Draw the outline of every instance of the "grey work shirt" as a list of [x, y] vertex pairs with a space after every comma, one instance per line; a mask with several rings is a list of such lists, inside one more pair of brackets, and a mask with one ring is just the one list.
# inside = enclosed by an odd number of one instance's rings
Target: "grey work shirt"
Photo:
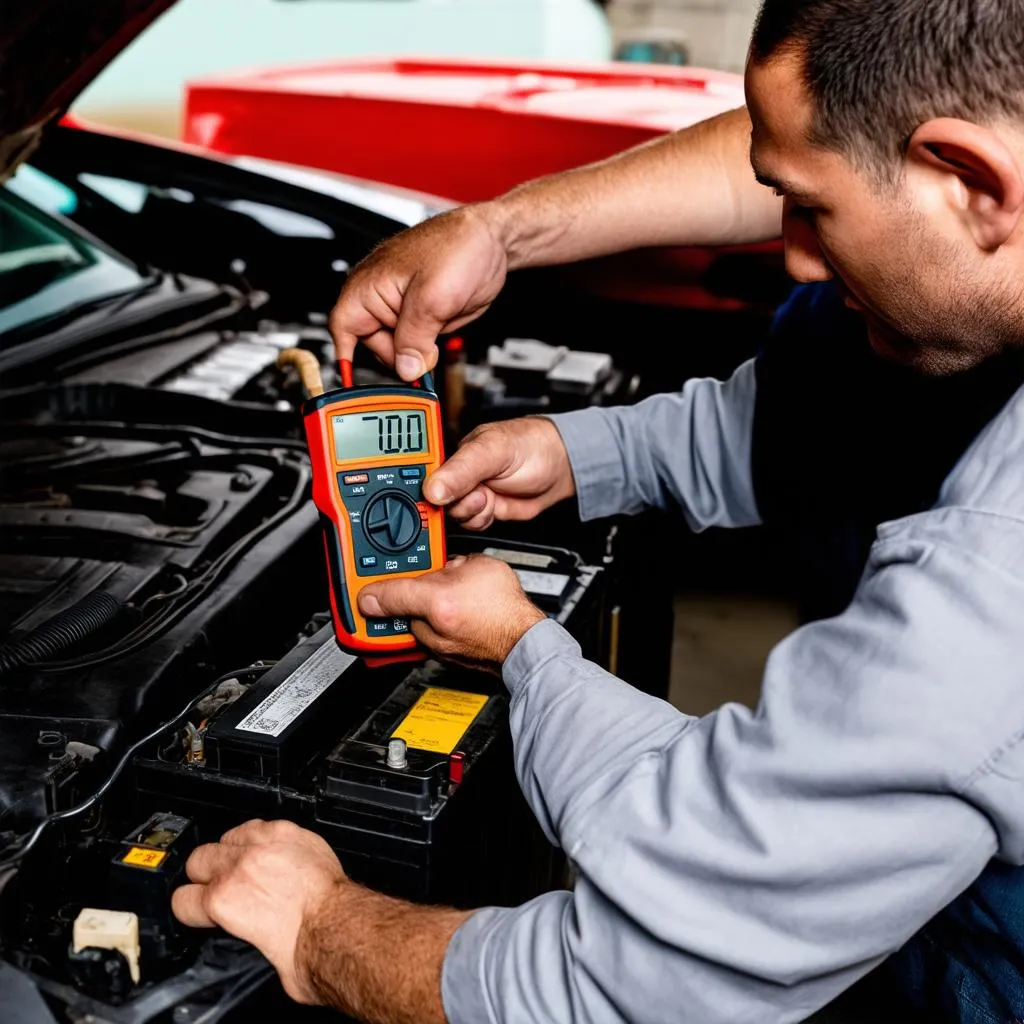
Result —
[[[842, 615], [801, 629], [778, 646], [768, 661], [759, 709], [729, 705], [699, 720], [640, 692], [583, 659], [572, 637], [548, 620], [524, 635], [505, 665], [519, 782], [549, 838], [559, 843], [580, 870], [575, 891], [546, 894], [519, 908], [479, 910], [454, 935], [443, 968], [443, 999], [451, 1023], [768, 1024], [803, 1020], [881, 962], [975, 880], [993, 857], [1024, 865], [1024, 397], [1022, 389], [973, 444], [946, 480], [934, 510], [882, 525], [854, 601]], [[555, 418], [569, 452], [584, 519], [677, 504], [693, 528], [753, 525], [759, 520], [749, 467], [756, 380], [752, 362], [727, 382], [692, 381], [681, 395], [655, 397], [635, 408], [586, 411]]]

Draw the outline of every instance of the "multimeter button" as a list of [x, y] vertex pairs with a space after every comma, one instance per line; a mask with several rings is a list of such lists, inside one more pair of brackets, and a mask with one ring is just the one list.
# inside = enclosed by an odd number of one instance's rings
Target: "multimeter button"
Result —
[[422, 470], [417, 467], [415, 468], [403, 468], [401, 471], [401, 477], [408, 479], [419, 479], [422, 474]]
[[369, 476], [366, 472], [359, 474], [351, 474], [343, 476], [343, 483], [346, 485], [361, 484], [365, 484], [369, 482]]
[[413, 544], [420, 534], [421, 526], [417, 509], [414, 503], [403, 494], [385, 493], [373, 498], [367, 507], [363, 520], [365, 530], [371, 543], [380, 550], [386, 552], [399, 552]]
[[362, 567], [367, 568], [377, 567], [377, 556], [364, 556], [360, 559]]

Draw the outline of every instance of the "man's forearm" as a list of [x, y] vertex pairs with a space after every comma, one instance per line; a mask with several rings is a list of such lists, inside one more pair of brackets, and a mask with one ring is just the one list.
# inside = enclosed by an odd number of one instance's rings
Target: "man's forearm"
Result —
[[566, 263], [632, 249], [657, 246], [747, 244], [778, 238], [781, 228], [782, 200], [756, 182], [749, 160], [750, 120], [745, 108], [725, 114], [592, 165], [527, 183], [506, 195], [476, 208], [487, 217], [508, 251], [511, 269]]
[[339, 884], [334, 895], [302, 929], [296, 951], [299, 970], [306, 973], [320, 998], [328, 1005], [370, 1024], [444, 1024], [446, 1019], [442, 1003], [441, 988], [442, 965], [448, 944], [458, 927], [471, 915], [467, 912], [415, 905], [391, 898], [346, 881]]

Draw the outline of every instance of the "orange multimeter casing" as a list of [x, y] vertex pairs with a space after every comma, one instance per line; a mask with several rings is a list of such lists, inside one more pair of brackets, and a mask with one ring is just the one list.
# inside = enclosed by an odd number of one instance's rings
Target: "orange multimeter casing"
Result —
[[358, 610], [358, 595], [365, 586], [381, 580], [416, 576], [445, 567], [446, 553], [443, 511], [425, 502], [422, 492], [424, 480], [443, 463], [443, 439], [440, 406], [428, 375], [423, 386], [395, 385], [347, 387], [308, 400], [302, 410], [313, 471], [313, 498], [321, 518], [328, 569], [332, 616], [338, 645], [350, 653], [381, 659], [414, 654], [419, 648], [406, 619], [365, 619]]

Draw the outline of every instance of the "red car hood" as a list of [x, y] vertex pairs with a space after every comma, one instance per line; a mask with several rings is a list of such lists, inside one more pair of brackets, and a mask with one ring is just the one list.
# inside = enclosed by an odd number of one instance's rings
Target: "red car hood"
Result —
[[56, 120], [87, 85], [127, 45], [176, 0], [56, 0], [5, 0], [0, 47], [0, 181], [4, 180], [37, 144], [45, 125]]

